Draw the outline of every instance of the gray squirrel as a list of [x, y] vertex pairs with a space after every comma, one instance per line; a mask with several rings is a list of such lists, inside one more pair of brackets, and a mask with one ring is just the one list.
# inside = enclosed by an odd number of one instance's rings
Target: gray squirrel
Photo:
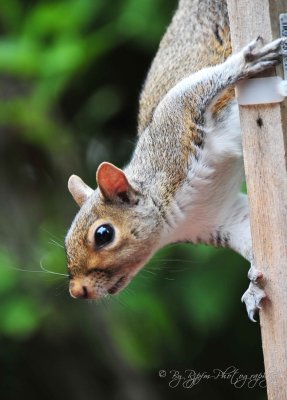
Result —
[[254, 315], [265, 295], [262, 285], [262, 274], [253, 266], [248, 203], [247, 196], [240, 192], [244, 176], [238, 105], [235, 97], [234, 84], [278, 64], [282, 54], [281, 45], [287, 41], [280, 38], [265, 46], [261, 37], [253, 41], [236, 54], [232, 55], [226, 1], [206, 0], [180, 0], [177, 10], [162, 40], [149, 72], [141, 95], [138, 123], [138, 140], [131, 160], [123, 170], [107, 162], [101, 164], [96, 172], [97, 190], [91, 188], [75, 175], [70, 176], [68, 187], [80, 208], [66, 236], [65, 244], [70, 282], [70, 294], [76, 298], [97, 299], [121, 291], [159, 248], [168, 244], [179, 242], [204, 243], [219, 247], [230, 247], [250, 261], [251, 265], [248, 275], [251, 282], [242, 299], [246, 305], [249, 318], [254, 321]]

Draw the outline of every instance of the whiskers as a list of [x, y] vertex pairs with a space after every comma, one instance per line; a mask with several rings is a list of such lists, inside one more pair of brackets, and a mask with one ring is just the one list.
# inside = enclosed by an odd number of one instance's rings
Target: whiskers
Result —
[[40, 269], [32, 270], [27, 268], [23, 268], [19, 267], [9, 266], [9, 268], [15, 270], [23, 272], [34, 273], [41, 273], [48, 274], [59, 277], [63, 277], [67, 278], [69, 275], [67, 274], [49, 270], [43, 266], [43, 258], [39, 261]]
[[[201, 262], [199, 261], [189, 260], [182, 258], [169, 258], [155, 257], [148, 263], [147, 267], [144, 267], [144, 270], [161, 271], [163, 271], [169, 273], [178, 273], [186, 271], [190, 271], [190, 266], [196, 264], [200, 264]], [[189, 265], [185, 267], [183, 267], [182, 264]], [[177, 264], [171, 266], [169, 263]]]
[[[67, 273], [63, 273], [51, 270], [47, 268], [43, 265], [43, 261], [46, 256], [43, 256], [39, 262], [40, 269], [33, 269], [18, 267], [10, 266], [11, 269], [23, 272], [34, 273], [38, 273], [42, 274], [55, 276], [61, 278], [65, 277], [66, 279], [69, 275]], [[64, 245], [62, 244], [61, 243], [61, 239], [56, 236], [52, 233], [45, 229], [45, 228], [41, 227], [40, 229], [49, 235], [49, 239], [47, 243], [62, 249], [64, 249]]]
[[38, 272], [42, 272], [47, 273], [49, 274], [61, 276], [67, 277], [70, 275], [63, 273], [61, 273], [49, 270], [43, 266], [43, 262], [42, 262], [44, 257], [42, 257], [42, 259], [40, 261], [40, 265], [41, 271]]
[[130, 287], [129, 286], [125, 288], [124, 288], [122, 292], [120, 292], [118, 296], [107, 295], [103, 304], [106, 310], [108, 310], [110, 305], [112, 304], [117, 305], [119, 305], [126, 310], [130, 311], [129, 312], [133, 311], [131, 307], [130, 299], [136, 295], [135, 291]]
[[62, 281], [59, 285], [55, 287], [55, 296], [61, 296], [65, 291], [65, 293], [69, 293], [69, 285], [68, 281], [64, 280], [66, 281]]
[[[60, 242], [62, 242], [62, 240], [51, 232], [46, 229], [42, 227], [40, 229], [46, 233], [50, 236], [48, 243], [54, 245], [63, 249], [64, 249], [64, 245]], [[64, 237], [63, 238], [64, 240]]]
[[63, 249], [64, 249], [64, 246], [55, 240], [56, 239], [51, 238], [48, 243], [54, 245]]

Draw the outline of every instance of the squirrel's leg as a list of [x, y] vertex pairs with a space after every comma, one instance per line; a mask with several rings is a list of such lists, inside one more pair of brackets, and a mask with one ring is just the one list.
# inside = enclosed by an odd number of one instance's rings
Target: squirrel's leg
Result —
[[280, 38], [262, 47], [263, 40], [260, 36], [239, 52], [230, 56], [224, 63], [203, 69], [181, 81], [171, 89], [159, 104], [155, 112], [155, 119], [171, 112], [174, 119], [176, 115], [181, 116], [180, 110], [188, 109], [191, 113], [191, 117], [194, 123], [199, 125], [209, 107], [217, 96], [221, 94], [227, 88], [233, 85], [239, 81], [255, 75], [278, 64], [283, 53], [282, 46], [287, 43], [287, 38]]
[[231, 248], [240, 254], [250, 262], [251, 266], [248, 273], [248, 277], [251, 281], [247, 290], [243, 295], [241, 300], [245, 303], [248, 315], [251, 320], [255, 322], [254, 315], [259, 308], [260, 310], [260, 301], [266, 297], [266, 295], [263, 289], [263, 274], [255, 268], [253, 261], [251, 237], [250, 229], [249, 212], [247, 196], [240, 193], [237, 199], [231, 210], [230, 214], [223, 224], [218, 229], [216, 234], [211, 237], [223, 238], [222, 244], [224, 244]]

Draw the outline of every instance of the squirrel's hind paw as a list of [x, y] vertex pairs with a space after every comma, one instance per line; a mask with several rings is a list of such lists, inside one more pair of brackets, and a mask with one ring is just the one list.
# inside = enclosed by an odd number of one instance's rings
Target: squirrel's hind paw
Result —
[[241, 298], [241, 301], [244, 302], [246, 307], [249, 318], [251, 321], [256, 322], [254, 318], [255, 313], [261, 308], [260, 304], [263, 299], [267, 297], [264, 291], [260, 286], [263, 281], [263, 274], [255, 268], [252, 265], [248, 273], [248, 277], [251, 281], [248, 288]]

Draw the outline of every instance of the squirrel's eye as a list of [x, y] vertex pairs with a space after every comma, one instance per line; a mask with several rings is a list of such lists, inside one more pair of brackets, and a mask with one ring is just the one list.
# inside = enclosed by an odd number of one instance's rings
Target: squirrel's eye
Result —
[[107, 224], [105, 224], [100, 226], [96, 229], [96, 230], [94, 235], [96, 247], [102, 247], [110, 243], [114, 239], [114, 235], [115, 233], [114, 229], [111, 225]]

